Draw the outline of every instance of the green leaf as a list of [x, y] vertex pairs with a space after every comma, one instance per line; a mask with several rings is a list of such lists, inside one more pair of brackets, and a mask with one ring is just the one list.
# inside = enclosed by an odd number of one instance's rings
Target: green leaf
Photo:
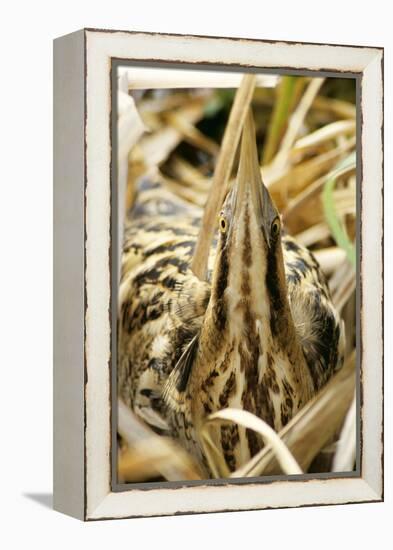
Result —
[[271, 120], [268, 130], [263, 152], [263, 164], [267, 164], [273, 157], [276, 151], [289, 117], [293, 104], [293, 100], [296, 89], [296, 84], [299, 77], [287, 76], [283, 76], [277, 90], [277, 98], [275, 102]]
[[339, 218], [335, 206], [333, 193], [337, 180], [343, 173], [356, 167], [356, 154], [353, 152], [336, 166], [336, 168], [327, 180], [324, 186], [322, 197], [323, 207], [326, 221], [331, 231], [332, 235], [338, 246], [344, 250], [350, 262], [355, 269], [356, 266], [356, 250], [354, 245], [349, 238], [346, 230]]

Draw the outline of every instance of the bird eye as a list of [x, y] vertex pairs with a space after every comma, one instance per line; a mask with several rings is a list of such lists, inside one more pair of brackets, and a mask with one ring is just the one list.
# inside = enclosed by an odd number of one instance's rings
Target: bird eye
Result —
[[271, 225], [271, 235], [274, 237], [276, 237], [279, 233], [281, 225], [280, 222], [280, 220], [277, 216], [273, 221]]
[[221, 232], [224, 233], [226, 232], [227, 227], [227, 223], [225, 217], [222, 215], [221, 214], [219, 221], [219, 227]]

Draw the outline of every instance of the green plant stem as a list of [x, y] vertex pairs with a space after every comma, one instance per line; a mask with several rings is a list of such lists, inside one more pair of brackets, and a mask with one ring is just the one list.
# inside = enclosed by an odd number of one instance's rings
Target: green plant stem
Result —
[[356, 267], [356, 250], [354, 245], [350, 240], [344, 226], [340, 221], [335, 206], [333, 193], [338, 177], [343, 170], [354, 168], [356, 164], [356, 157], [355, 153], [353, 153], [338, 164], [334, 173], [327, 180], [324, 186], [322, 197], [323, 207], [326, 221], [331, 231], [332, 235], [338, 246], [342, 248], [345, 251], [349, 261], [354, 268]]

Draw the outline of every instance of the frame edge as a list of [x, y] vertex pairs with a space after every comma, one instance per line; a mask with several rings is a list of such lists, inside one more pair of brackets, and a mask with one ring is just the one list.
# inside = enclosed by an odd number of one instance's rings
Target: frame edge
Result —
[[85, 119], [85, 66], [84, 62], [85, 32], [81, 30], [54, 40], [53, 49], [53, 108], [54, 126], [53, 171], [54, 185], [53, 210], [54, 222], [53, 245], [54, 265], [53, 308], [53, 340], [54, 344], [53, 357], [53, 504], [54, 510], [85, 520], [84, 397], [84, 239]]
[[[94, 502], [92, 500], [92, 506], [86, 513], [86, 519], [90, 520], [101, 519], [108, 519], [118, 517], [144, 517], [145, 515], [141, 512], [131, 516], [113, 513], [114, 508], [121, 502], [114, 494], [109, 492], [104, 495], [104, 491], [108, 491], [105, 485], [100, 499]], [[355, 498], [355, 500], [351, 500], [344, 502], [332, 501], [327, 504], [339, 504], [361, 502], [379, 502], [383, 500], [383, 484], [381, 490], [378, 484], [373, 483], [367, 475], [357, 481], [358, 488], [362, 490], [362, 494], [355, 497], [348, 494], [348, 499]], [[370, 57], [376, 57], [384, 51], [379, 48], [369, 47], [365, 47], [369, 54], [370, 54], [362, 67], [362, 73], [370, 63]], [[100, 61], [105, 60], [105, 65], [111, 57], [109, 49], [101, 48], [101, 42], [97, 52], [97, 57], [102, 56]], [[179, 513], [193, 513], [189, 510], [185, 511], [177, 509], [176, 511], [163, 514], [154, 512], [145, 514], [149, 516], [164, 515], [171, 515]], [[105, 32], [107, 31], [92, 31], [92, 29], [86, 29], [87, 34], [91, 33], [96, 34]], [[299, 506], [324, 505], [323, 501], [312, 504], [304, 504]], [[107, 67], [101, 66], [100, 71], [107, 76]], [[268, 508], [271, 506], [261, 506], [257, 508], [245, 508], [245, 510], [250, 509], [257, 509]], [[209, 510], [209, 512], [220, 511], [226, 511], [222, 508], [214, 510]], [[286, 507], [293, 507], [292, 506], [277, 506], [277, 508]], [[204, 511], [198, 511], [194, 510], [194, 513], [202, 513]], [[155, 36], [155, 34], [149, 33], [149, 36]], [[351, 46], [343, 46], [347, 49]], [[135, 33], [138, 34], [147, 34], [145, 33]], [[212, 37], [203, 37], [207, 39]], [[228, 39], [232, 41], [237, 39]], [[98, 46], [95, 42], [94, 46]], [[115, 500], [120, 502], [114, 502]], [[187, 62], [192, 63], [192, 61]]]

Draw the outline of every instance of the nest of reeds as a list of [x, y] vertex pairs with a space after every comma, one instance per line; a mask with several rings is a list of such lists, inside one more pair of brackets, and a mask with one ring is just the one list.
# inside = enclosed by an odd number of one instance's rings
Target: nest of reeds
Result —
[[[169, 190], [187, 203], [204, 210], [204, 235], [193, 266], [194, 273], [203, 276], [210, 236], [214, 230], [215, 213], [234, 174], [239, 133], [247, 110], [251, 104], [254, 116], [261, 162], [262, 177], [281, 213], [286, 230], [314, 253], [328, 281], [333, 301], [345, 324], [346, 346], [344, 366], [326, 385], [279, 433], [275, 433], [264, 421], [244, 411], [227, 409], [211, 415], [206, 422], [203, 435], [213, 472], [220, 476], [225, 469], [223, 458], [209, 446], [209, 425], [215, 422], [232, 422], [258, 432], [266, 442], [262, 451], [230, 476], [235, 477], [251, 477], [268, 475], [351, 471], [355, 468], [356, 430], [355, 360], [356, 346], [356, 103], [355, 81], [350, 79], [270, 75], [226, 78], [223, 74], [217, 80], [219, 86], [211, 87], [211, 77], [204, 86], [202, 72], [195, 87], [196, 78], [180, 71], [170, 81], [172, 87], [150, 88], [139, 79], [134, 82], [131, 70], [120, 69], [118, 99], [118, 172], [121, 204], [119, 210], [120, 235], [125, 211], [133, 205], [137, 180], [151, 173]], [[176, 442], [155, 434], [120, 401], [118, 429], [120, 438], [118, 478], [128, 482], [144, 481], [201, 479], [201, 474], [193, 460]]]

